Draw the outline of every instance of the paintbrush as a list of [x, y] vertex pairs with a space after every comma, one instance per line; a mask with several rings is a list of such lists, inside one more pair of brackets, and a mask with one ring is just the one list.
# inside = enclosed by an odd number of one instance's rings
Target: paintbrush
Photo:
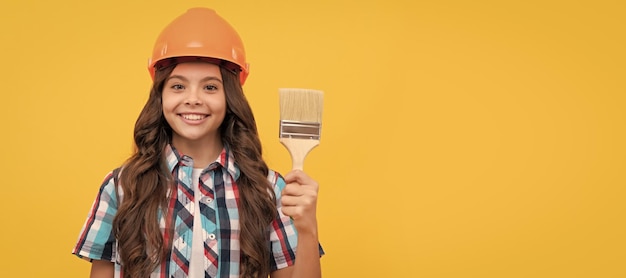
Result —
[[291, 156], [293, 169], [303, 170], [303, 166], [304, 160], [308, 153], [320, 143], [323, 100], [323, 92], [319, 90], [292, 88], [279, 88], [280, 112], [280, 122], [279, 137], [280, 141], [287, 149]]

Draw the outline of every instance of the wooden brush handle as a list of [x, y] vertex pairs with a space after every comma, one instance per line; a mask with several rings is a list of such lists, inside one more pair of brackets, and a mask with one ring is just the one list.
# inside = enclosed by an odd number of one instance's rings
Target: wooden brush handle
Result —
[[285, 138], [280, 138], [280, 142], [286, 147], [289, 152], [291, 156], [292, 162], [292, 170], [303, 170], [303, 166], [304, 160], [308, 153], [319, 144], [319, 140], [311, 139]]

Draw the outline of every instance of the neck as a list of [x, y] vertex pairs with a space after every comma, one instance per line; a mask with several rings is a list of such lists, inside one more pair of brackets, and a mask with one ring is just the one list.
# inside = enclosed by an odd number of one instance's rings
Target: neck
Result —
[[221, 152], [223, 148], [223, 144], [220, 138], [215, 139], [217, 140], [200, 140], [196, 141], [182, 140], [177, 140], [173, 137], [172, 144], [177, 150], [183, 154], [193, 158], [194, 164], [194, 168], [205, 168], [211, 163], [217, 159]]

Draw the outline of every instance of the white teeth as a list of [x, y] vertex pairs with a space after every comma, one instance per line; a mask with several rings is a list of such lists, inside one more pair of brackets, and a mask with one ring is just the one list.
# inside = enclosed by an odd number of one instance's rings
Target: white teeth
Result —
[[182, 114], [182, 117], [187, 120], [200, 120], [204, 118], [205, 117], [204, 115], [192, 114]]

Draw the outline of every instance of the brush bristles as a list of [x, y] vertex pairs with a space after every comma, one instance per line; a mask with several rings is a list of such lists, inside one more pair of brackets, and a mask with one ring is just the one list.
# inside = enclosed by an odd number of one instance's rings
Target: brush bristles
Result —
[[323, 97], [323, 92], [319, 90], [291, 88], [279, 88], [280, 110], [280, 121], [292, 121], [310, 123], [321, 123], [322, 119]]

